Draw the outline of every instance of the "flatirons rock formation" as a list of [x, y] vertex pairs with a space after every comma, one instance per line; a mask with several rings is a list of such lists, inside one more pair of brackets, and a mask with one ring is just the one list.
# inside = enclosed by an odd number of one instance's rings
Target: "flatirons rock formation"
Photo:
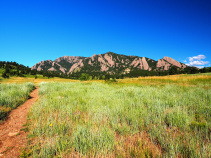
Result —
[[70, 73], [80, 71], [87, 72], [85, 71], [94, 72], [99, 72], [120, 73], [124, 74], [133, 70], [142, 69], [140, 70], [156, 71], [160, 70], [163, 71], [168, 70], [173, 66], [175, 66], [179, 68], [179, 69], [183, 69], [187, 67], [186, 65], [175, 60], [169, 57], [165, 57], [156, 61], [152, 59], [144, 57], [132, 56], [121, 55], [110, 52], [104, 54], [94, 55], [91, 57], [68, 56], [64, 56], [57, 59], [53, 61], [49, 60], [41, 61], [30, 68], [33, 69], [31, 70], [35, 69], [38, 71], [57, 71], [63, 73]]

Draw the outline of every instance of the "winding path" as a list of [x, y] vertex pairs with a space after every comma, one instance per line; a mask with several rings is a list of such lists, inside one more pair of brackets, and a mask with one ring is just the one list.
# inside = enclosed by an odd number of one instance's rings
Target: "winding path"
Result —
[[33, 105], [34, 104], [38, 97], [38, 88], [37, 88], [33, 91], [32, 91], [30, 95], [31, 97], [23, 104], [10, 112], [10, 115], [9, 115], [7, 120], [2, 124], [0, 124], [0, 158], [12, 158], [19, 157], [21, 150], [24, 148], [27, 141], [26, 137], [28, 133], [23, 130], [20, 130], [24, 128], [23, 126], [27, 121], [27, 115], [29, 110], [32, 104]]

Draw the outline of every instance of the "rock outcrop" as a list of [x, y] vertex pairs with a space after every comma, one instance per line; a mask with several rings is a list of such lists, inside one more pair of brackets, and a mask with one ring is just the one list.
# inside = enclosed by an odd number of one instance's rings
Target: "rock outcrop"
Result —
[[172, 65], [177, 67], [183, 69], [187, 67], [186, 65], [175, 60], [169, 57], [166, 57], [166, 55], [163, 59], [159, 59], [156, 65], [157, 68], [162, 68], [164, 70], [169, 70], [169, 69]]
[[57, 60], [52, 61], [50, 60], [42, 61], [38, 63], [31, 67], [31, 69], [35, 69], [38, 71], [57, 71], [61, 73], [70, 73], [78, 71], [84, 71], [99, 72], [120, 73], [128, 73], [133, 70], [138, 69], [142, 70], [155, 71], [159, 70], [163, 71], [168, 70], [173, 66], [175, 66], [179, 68], [179, 69], [183, 69], [187, 67], [186, 65], [175, 60], [169, 57], [165, 57], [156, 61], [152, 59], [144, 57], [132, 56], [121, 55], [110, 52], [103, 54], [96, 55], [95, 53], [92, 57], [66, 56], [65, 56], [55, 59]]

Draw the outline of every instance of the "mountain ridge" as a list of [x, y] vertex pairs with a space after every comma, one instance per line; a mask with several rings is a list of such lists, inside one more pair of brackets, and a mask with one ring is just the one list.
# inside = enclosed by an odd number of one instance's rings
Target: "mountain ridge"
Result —
[[156, 71], [164, 71], [168, 70], [172, 67], [174, 66], [178, 68], [179, 69], [183, 69], [187, 67], [188, 66], [184, 64], [169, 57], [165, 56], [161, 59], [158, 59], [158, 61], [146, 57], [132, 56], [122, 55], [111, 52], [109, 52], [102, 54], [97, 54], [99, 55], [94, 54], [90, 57], [72, 56], [63, 56], [56, 59], [52, 61], [53, 60], [43, 60], [31, 67], [32, 70], [36, 69], [38, 71], [56, 71], [62, 73], [68, 73], [66, 74], [73, 73], [78, 71], [82, 71], [84, 72], [88, 71], [93, 72], [105, 72], [114, 74], [118, 73], [119, 74], [125, 74], [130, 72], [131, 71], [139, 69], [139, 70]]

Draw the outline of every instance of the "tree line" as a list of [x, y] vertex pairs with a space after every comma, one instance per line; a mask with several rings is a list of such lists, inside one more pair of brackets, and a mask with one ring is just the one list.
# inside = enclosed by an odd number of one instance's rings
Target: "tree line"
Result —
[[4, 78], [9, 78], [11, 76], [15, 76], [24, 77], [26, 75], [35, 75], [43, 73], [36, 70], [31, 70], [31, 67], [30, 69], [27, 65], [27, 67], [21, 64], [15, 63], [17, 62], [0, 61], [0, 69], [3, 69], [2, 76]]
[[2, 77], [7, 78], [9, 78], [9, 76], [18, 76], [23, 77], [28, 74], [29, 75], [34, 75], [36, 79], [37, 74], [43, 75], [43, 77], [54, 78], [52, 77], [57, 77], [70, 79], [83, 80], [107, 80], [114, 79], [112, 80], [118, 79], [122, 79], [126, 77], [130, 78], [142, 76], [142, 77], [149, 76], [162, 76], [178, 74], [191, 74], [202, 73], [211, 72], [211, 67], [205, 67], [201, 69], [199, 69], [195, 67], [189, 67], [189, 66], [184, 69], [180, 69], [175, 66], [173, 66], [168, 70], [165, 71], [161, 70], [151, 71], [136, 69], [131, 70], [129, 73], [121, 74], [123, 73], [110, 73], [104, 72], [98, 71], [100, 72], [87, 71], [89, 70], [83, 71], [73, 72], [68, 74], [55, 71], [44, 71], [30, 70], [32, 69], [21, 64], [19, 64], [15, 62], [10, 62], [0, 61], [0, 68], [3, 69]]
[[200, 69], [199, 69], [195, 67], [187, 67], [184, 69], [180, 69], [175, 66], [172, 66], [169, 70], [163, 71], [164, 70], [151, 71], [136, 69], [133, 70], [128, 73], [124, 74], [120, 73], [115, 73], [115, 74], [104, 72], [98, 71], [100, 72], [85, 71], [81, 71], [69, 73], [70, 74], [65, 73], [61, 73], [54, 71], [50, 71], [52, 72], [47, 71], [43, 72], [43, 76], [46, 77], [56, 77], [72, 79], [81, 80], [107, 80], [114, 79], [112, 80], [118, 79], [122, 79], [126, 77], [129, 78], [137, 77], [142, 76], [142, 77], [151, 76], [163, 76], [179, 74], [191, 74], [202, 73], [211, 72], [211, 67], [207, 67]]

